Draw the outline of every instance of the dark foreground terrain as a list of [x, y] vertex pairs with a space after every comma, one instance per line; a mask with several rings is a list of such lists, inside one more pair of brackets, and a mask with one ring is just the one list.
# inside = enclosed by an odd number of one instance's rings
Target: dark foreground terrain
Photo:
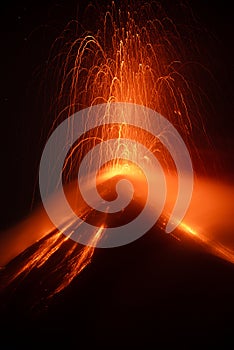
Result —
[[[46, 286], [41, 281], [49, 269], [49, 265], [39, 270], [34, 270], [21, 282], [16, 282], [2, 292], [1, 303], [1, 335], [0, 348], [9, 349], [21, 346], [26, 349], [54, 347], [62, 345], [67, 349], [100, 348], [134, 348], [138, 346], [143, 349], [181, 345], [181, 348], [190, 348], [195, 345], [201, 347], [218, 345], [225, 349], [234, 342], [234, 266], [216, 257], [210, 255], [187, 236], [180, 241], [154, 227], [150, 232], [131, 244], [117, 248], [97, 249], [94, 254], [92, 262], [81, 273], [63, 292], [49, 300], [45, 299]], [[2, 275], [8, 270], [14, 270], [22, 257], [22, 253], [8, 265]], [[31, 247], [27, 253], [36, 248]]]

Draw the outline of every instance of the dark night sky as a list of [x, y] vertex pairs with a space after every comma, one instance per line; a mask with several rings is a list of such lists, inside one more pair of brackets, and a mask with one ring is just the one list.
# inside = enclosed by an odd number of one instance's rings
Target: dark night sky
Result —
[[[75, 1], [21, 2], [14, 2], [1, 3], [1, 88], [0, 101], [2, 130], [1, 171], [3, 190], [1, 197], [3, 218], [1, 222], [2, 228], [6, 227], [19, 220], [28, 213], [30, 207], [34, 185], [36, 181], [38, 161], [42, 150], [43, 138], [41, 139], [47, 106], [43, 105], [43, 99], [39, 92], [40, 85], [43, 81], [43, 67], [47, 59], [50, 47], [53, 41], [59, 34], [69, 20], [76, 17], [77, 6]], [[199, 1], [189, 1], [190, 6], [201, 25], [207, 28], [208, 36], [200, 39], [201, 52], [208, 53], [203, 62], [214, 75], [218, 85], [213, 87], [203, 81], [203, 85], [206, 89], [215, 111], [208, 121], [208, 128], [212, 135], [215, 146], [223, 151], [232, 146], [232, 137], [233, 83], [234, 60], [233, 37], [233, 23], [232, 12], [227, 2], [222, 4]], [[86, 5], [84, 0], [81, 7]], [[228, 168], [228, 160], [225, 166]]]

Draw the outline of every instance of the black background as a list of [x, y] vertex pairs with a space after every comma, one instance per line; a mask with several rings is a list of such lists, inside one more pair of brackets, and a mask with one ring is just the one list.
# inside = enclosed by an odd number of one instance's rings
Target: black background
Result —
[[[118, 343], [118, 348], [123, 347], [129, 342], [143, 346], [159, 339], [171, 344], [175, 341], [188, 339], [190, 344], [197, 342], [201, 345], [206, 342], [210, 345], [220, 341], [223, 346], [226, 340], [233, 339], [233, 325], [232, 320], [234, 299], [233, 276], [234, 270], [232, 266], [206, 254], [189, 242], [183, 247], [167, 238], [153, 237], [150, 233], [133, 245], [109, 252], [98, 253], [92, 266], [80, 277], [78, 287], [69, 288], [63, 296], [55, 300], [48, 314], [32, 319], [23, 311], [24, 304], [20, 307], [16, 296], [10, 308], [7, 331], [11, 330], [10, 325], [12, 316], [13, 332], [23, 345], [31, 335], [35, 344], [45, 344], [48, 336], [50, 344], [58, 345], [63, 342], [69, 346], [74, 341], [79, 346], [84, 341], [88, 347], [94, 339], [94, 345], [112, 348]], [[1, 90], [0, 96], [1, 110], [1, 217], [1, 228], [4, 229], [16, 223], [29, 213], [36, 181], [38, 163], [48, 129], [43, 130], [47, 106], [42, 97], [40, 88], [43, 78], [43, 67], [47, 59], [51, 45], [68, 21], [76, 17], [77, 2], [58, 1], [38, 2], [10, 2], [1, 4]], [[233, 93], [234, 64], [233, 31], [233, 17], [230, 2], [218, 2], [188, 1], [189, 5], [202, 27], [206, 28], [208, 35], [200, 38], [201, 52], [206, 53], [202, 59], [215, 76], [217, 86], [207, 85], [207, 93], [213, 106], [213, 114], [208, 116], [207, 125], [212, 141], [218, 151], [225, 174], [231, 176], [233, 170], [232, 157]], [[28, 285], [29, 291], [24, 290], [25, 286], [19, 290], [19, 301], [24, 294], [33, 292], [33, 287]], [[87, 2], [80, 1], [79, 6], [81, 13]], [[76, 300], [76, 296], [81, 302], [69, 303], [69, 300]], [[12, 344], [10, 336], [7, 343]], [[200, 84], [205, 86], [205, 80]]]

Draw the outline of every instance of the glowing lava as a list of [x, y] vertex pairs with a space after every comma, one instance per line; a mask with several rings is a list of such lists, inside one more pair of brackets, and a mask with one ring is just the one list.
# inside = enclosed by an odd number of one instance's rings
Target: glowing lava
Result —
[[[48, 292], [50, 297], [63, 290], [91, 261], [95, 248], [88, 246], [82, 246], [72, 241], [56, 229], [49, 221], [42, 206], [30, 217], [24, 222], [0, 236], [1, 258], [0, 263], [2, 267], [21, 252], [30, 247], [32, 239], [28, 239], [33, 232], [33, 242], [37, 241], [37, 249], [28, 255], [23, 256], [16, 271], [7, 276], [6, 285], [17, 279], [25, 278], [34, 268], [39, 269], [49, 263], [53, 265], [48, 271], [47, 280], [51, 278], [56, 280], [55, 287]], [[230, 204], [234, 196], [234, 187], [217, 183], [207, 178], [201, 178], [196, 180], [196, 185], [190, 209], [187, 213], [184, 220], [177, 229], [173, 232], [173, 236], [182, 241], [187, 236], [202, 244], [204, 248], [230, 262], [234, 262], [234, 240], [232, 234], [234, 227], [230, 209]], [[101, 196], [108, 197], [109, 192], [113, 197], [113, 188], [121, 176], [133, 182], [136, 195], [135, 201], [139, 207], [144, 207], [146, 185], [144, 177], [134, 165], [126, 164], [121, 166], [112, 167], [110, 171], [101, 172], [98, 183]], [[66, 190], [66, 194], [76, 210], [81, 216], [85, 215], [87, 219], [94, 214], [89, 207], [80, 207], [75, 184], [71, 183]], [[90, 243], [95, 245], [107, 225], [106, 216], [95, 216], [97, 229]], [[169, 209], [174, 201], [173, 190], [168, 197], [162, 218], [156, 225], [163, 230], [167, 218], [170, 214]], [[176, 193], [176, 176], [168, 176], [167, 181], [171, 189], [175, 185], [174, 189]], [[220, 197], [227, 207], [221, 210]], [[201, 206], [201, 197], [205, 208]], [[132, 210], [136, 215], [136, 210], [133, 206]], [[55, 205], [59, 205], [55, 197]], [[113, 220], [119, 223], [117, 217]], [[59, 264], [56, 258], [59, 254]], [[20, 245], [18, 245], [19, 239], [20, 232]], [[120, 216], [124, 216], [124, 210]], [[66, 228], [69, 229], [69, 221]], [[150, 211], [148, 215], [153, 215]]]
[[[150, 6], [142, 6], [137, 12], [130, 7], [116, 9], [114, 2], [109, 10], [98, 16], [99, 26], [95, 33], [83, 32], [77, 38], [78, 22], [69, 23], [64, 32], [54, 43], [48, 67], [49, 72], [52, 65], [58, 67], [52, 70], [56, 79], [50, 79], [53, 84], [56, 80], [59, 84], [53, 87], [56, 91], [56, 99], [50, 108], [54, 117], [51, 132], [62, 121], [85, 107], [101, 103], [130, 102], [149, 107], [158, 112], [175, 125], [191, 152], [192, 159], [197, 157], [197, 150], [193, 142], [193, 125], [199, 125], [203, 128], [196, 96], [185, 73], [184, 68], [189, 56], [177, 27], [162, 9], [155, 15]], [[165, 148], [150, 134], [128, 126], [128, 118], [126, 114], [126, 123], [120, 125], [99, 127], [83, 135], [71, 149], [64, 163], [63, 175], [65, 192], [71, 206], [83, 220], [93, 220], [97, 225], [97, 229], [89, 244], [94, 246], [110, 222], [105, 214], [95, 216], [94, 210], [86, 205], [74, 183], [81, 160], [91, 148], [109, 138], [116, 139], [116, 149], [123, 149], [123, 157], [117, 157], [113, 148], [113, 161], [101, 169], [96, 186], [103, 197], [112, 200], [117, 178], [127, 178], [134, 184], [135, 194], [134, 200], [140, 207], [144, 205], [146, 190], [144, 178], [139, 169], [131, 162], [121, 162], [127, 152], [138, 163], [138, 153], [132, 146], [122, 147], [121, 138], [136, 140], [146, 146], [161, 162], [166, 174], [168, 193], [166, 205], [159, 226], [164, 229], [164, 220], [169, 216], [176, 196], [178, 184], [173, 161]], [[69, 232], [66, 237], [53, 226], [42, 208], [38, 208], [29, 218], [0, 236], [0, 265], [5, 266], [15, 257], [37, 241], [37, 248], [34, 252], [22, 259], [22, 265], [8, 277], [6, 284], [25, 276], [33, 269], [39, 269], [59, 254], [59, 258], [47, 275], [59, 276], [55, 287], [49, 291], [49, 297], [61, 291], [90, 263], [95, 247], [82, 247], [71, 241], [68, 248], [71, 223], [68, 218], [61, 218], [64, 222], [64, 229]], [[205, 178], [197, 178], [193, 197], [190, 209], [180, 227], [174, 234], [179, 240], [181, 232], [192, 237], [208, 247], [212, 252], [221, 256], [229, 261], [234, 262], [234, 243], [230, 233], [234, 229], [233, 217], [230, 211], [233, 201], [233, 187], [224, 185]], [[218, 234], [225, 228], [227, 233], [224, 238]], [[59, 207], [55, 194], [54, 205]], [[69, 126], [72, 131], [73, 123], [72, 118]], [[223, 206], [220, 202], [228, 204]]]

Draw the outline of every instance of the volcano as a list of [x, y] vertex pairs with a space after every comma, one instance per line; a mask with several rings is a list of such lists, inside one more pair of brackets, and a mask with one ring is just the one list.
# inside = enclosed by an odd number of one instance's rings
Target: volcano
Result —
[[[61, 292], [48, 297], [49, 291], [59, 284], [61, 279], [70, 275], [66, 271], [69, 264], [69, 258], [63, 259], [74, 245], [73, 256], [79, 255], [81, 247], [68, 238], [60, 247], [43, 265], [33, 267], [30, 271], [17, 277], [1, 291], [1, 345], [10, 348], [14, 346], [33, 347], [58, 346], [62, 345], [69, 349], [85, 346], [108, 348], [137, 347], [147, 348], [161, 346], [218, 344], [223, 345], [233, 339], [234, 289], [234, 265], [212, 253], [203, 242], [192, 235], [181, 225], [171, 234], [165, 234], [163, 228], [164, 216], [144, 236], [127, 245], [108, 249], [96, 248], [91, 259]], [[42, 211], [38, 210], [34, 215], [34, 225], [30, 224], [30, 229], [38, 239], [20, 252], [1, 269], [2, 285], [7, 284], [8, 279], [36, 253], [41, 245], [57, 234], [57, 230], [51, 226], [49, 233], [38, 232], [36, 218], [42, 221]], [[128, 210], [128, 216], [133, 217], [141, 210], [142, 202], [136, 195], [134, 203]], [[117, 179], [107, 182], [100, 187], [101, 195], [107, 196]], [[119, 225], [121, 215], [112, 217], [108, 225], [115, 226]], [[91, 221], [100, 220], [90, 212], [86, 219]], [[11, 237], [11, 245], [6, 246], [9, 250], [17, 231], [15, 227]], [[18, 227], [18, 234], [24, 236]], [[60, 266], [62, 259], [66, 262]]]

